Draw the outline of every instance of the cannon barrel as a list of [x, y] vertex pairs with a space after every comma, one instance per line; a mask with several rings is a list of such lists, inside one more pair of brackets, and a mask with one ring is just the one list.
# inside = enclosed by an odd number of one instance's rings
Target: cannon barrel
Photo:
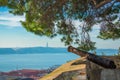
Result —
[[114, 62], [114, 61], [111, 60], [106, 58], [101, 57], [91, 53], [85, 51], [79, 50], [78, 49], [71, 46], [69, 46], [68, 49], [69, 52], [72, 52], [82, 57], [86, 57], [86, 59], [92, 62], [101, 66], [105, 68], [114, 69], [116, 68], [116, 66]]

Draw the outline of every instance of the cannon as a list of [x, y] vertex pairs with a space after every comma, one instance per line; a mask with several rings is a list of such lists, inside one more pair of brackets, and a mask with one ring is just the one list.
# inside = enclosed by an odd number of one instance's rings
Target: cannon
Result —
[[86, 57], [86, 59], [92, 62], [105, 68], [114, 69], [116, 68], [116, 66], [114, 62], [115, 61], [109, 60], [111, 59], [104, 58], [100, 56], [98, 56], [94, 54], [84, 51], [78, 49], [71, 46], [69, 46], [68, 49], [68, 51], [76, 54], [82, 57]]

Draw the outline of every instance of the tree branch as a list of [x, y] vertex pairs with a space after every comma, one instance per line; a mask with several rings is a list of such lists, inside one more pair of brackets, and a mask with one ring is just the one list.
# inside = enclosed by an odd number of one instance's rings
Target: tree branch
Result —
[[96, 6], [96, 0], [92, 0], [95, 6]]
[[[98, 4], [97, 5], [95, 0], [93, 0], [93, 2], [96, 8], [99, 8], [104, 5], [112, 1], [113, 0], [105, 0]], [[120, 2], [120, 0], [116, 0], [116, 2]]]
[[120, 0], [115, 0], [118, 2], [120, 2]]
[[95, 6], [97, 8], [99, 8], [104, 5], [112, 1], [113, 0], [105, 0]]

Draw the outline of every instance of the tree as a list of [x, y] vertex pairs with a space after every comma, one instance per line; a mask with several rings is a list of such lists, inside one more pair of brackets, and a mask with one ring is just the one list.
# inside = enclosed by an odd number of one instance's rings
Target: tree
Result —
[[[119, 39], [120, 37], [120, 22], [118, 18], [119, 18], [120, 8], [120, 0], [4, 0], [0, 0], [0, 6], [8, 6], [6, 7], [10, 8], [10, 13], [12, 13], [16, 15], [25, 15], [26, 19], [25, 21], [21, 22], [22, 24], [26, 29], [26, 30], [34, 33], [41, 36], [47, 36], [51, 38], [52, 38], [58, 35], [62, 35], [61, 41], [62, 41], [67, 45], [73, 44], [77, 44], [80, 49], [89, 50], [94, 50], [95, 48], [95, 42], [92, 42], [90, 38], [89, 33], [92, 29], [92, 27], [96, 24], [100, 24], [100, 33], [98, 36], [98, 38], [107, 39]], [[80, 23], [82, 24], [76, 27], [74, 23], [76, 21], [82, 22]]]

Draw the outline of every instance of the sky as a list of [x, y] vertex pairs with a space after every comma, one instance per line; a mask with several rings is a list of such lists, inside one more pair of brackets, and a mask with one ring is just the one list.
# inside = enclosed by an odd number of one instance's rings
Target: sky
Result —
[[[60, 36], [58, 36], [52, 39], [45, 37], [41, 36], [43, 37], [34, 34], [30, 32], [27, 32], [23, 26], [21, 25], [20, 21], [24, 21], [25, 19], [25, 17], [23, 16], [16, 16], [12, 14], [9, 13], [7, 8], [3, 7], [1, 7], [0, 10], [0, 48], [6, 48], [10, 47], [14, 48], [25, 47], [37, 47], [39, 46], [46, 47], [47, 42], [48, 44], [48, 46], [51, 47], [67, 47], [63, 45], [65, 44], [60, 41]], [[99, 28], [96, 26], [94, 26], [94, 28], [92, 32], [90, 33], [91, 37], [92, 40], [96, 42], [96, 46], [97, 48], [108, 49], [106, 48], [118, 49], [120, 46], [120, 39], [115, 41], [111, 40], [107, 40], [97, 39], [96, 37], [99, 33]], [[76, 22], [76, 24], [81, 24], [78, 22]]]

